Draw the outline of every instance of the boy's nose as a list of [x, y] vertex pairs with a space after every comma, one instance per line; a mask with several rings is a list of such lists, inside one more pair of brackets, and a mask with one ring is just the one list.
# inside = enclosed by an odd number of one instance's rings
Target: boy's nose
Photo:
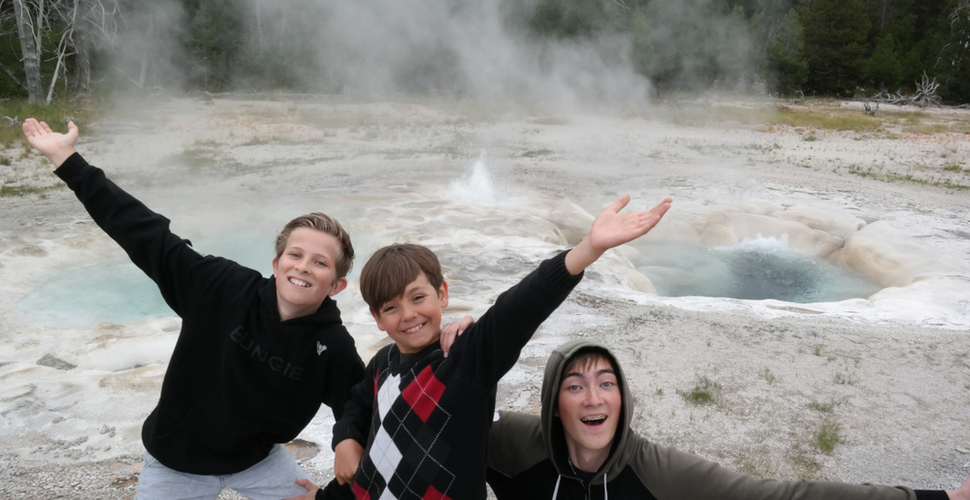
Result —
[[602, 395], [595, 389], [594, 389], [587, 392], [586, 403], [589, 406], [596, 406], [600, 404], [603, 400]]
[[407, 306], [402, 306], [402, 314], [403, 318], [408, 319], [415, 317], [417, 315], [415, 309]]

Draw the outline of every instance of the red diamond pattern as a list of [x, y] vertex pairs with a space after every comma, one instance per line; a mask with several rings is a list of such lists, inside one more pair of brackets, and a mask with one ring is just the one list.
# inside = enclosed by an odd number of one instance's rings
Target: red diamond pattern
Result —
[[434, 375], [431, 366], [427, 366], [402, 392], [401, 395], [423, 422], [427, 422], [428, 418], [436, 407], [445, 389], [445, 385], [440, 382]]
[[352, 486], [352, 490], [357, 500], [370, 500], [370, 497], [366, 490], [363, 488], [355, 481]]
[[448, 496], [436, 490], [433, 486], [429, 486], [429, 488], [421, 499], [425, 500], [452, 500]]

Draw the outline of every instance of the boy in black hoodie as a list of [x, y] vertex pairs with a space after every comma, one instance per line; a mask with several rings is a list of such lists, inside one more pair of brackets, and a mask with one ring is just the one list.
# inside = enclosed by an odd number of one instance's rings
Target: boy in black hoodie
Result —
[[136, 499], [216, 498], [225, 486], [254, 499], [277, 499], [304, 491], [294, 481], [308, 477], [288, 451], [279, 444], [293, 440], [312, 419], [322, 403], [329, 406], [337, 419], [341, 418], [352, 386], [362, 379], [363, 367], [352, 338], [343, 326], [333, 296], [345, 288], [354, 253], [349, 236], [336, 221], [321, 213], [307, 214], [290, 221], [277, 238], [272, 280], [260, 273], [223, 258], [201, 255], [169, 229], [169, 221], [151, 210], [110, 181], [74, 151], [79, 129], [71, 122], [67, 134], [54, 133], [46, 124], [30, 118], [22, 125], [29, 142], [56, 166], [55, 172], [72, 189], [97, 224], [124, 249], [134, 263], [156, 283], [167, 304], [182, 318], [182, 328], [164, 378], [158, 404], [143, 424], [142, 439], [147, 450], [136, 493]]

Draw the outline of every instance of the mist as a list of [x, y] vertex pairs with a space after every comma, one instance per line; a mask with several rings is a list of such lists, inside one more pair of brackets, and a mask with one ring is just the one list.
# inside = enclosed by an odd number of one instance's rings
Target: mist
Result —
[[[192, 15], [182, 9], [182, 2], [158, 2], [132, 14], [115, 60], [116, 75], [150, 86], [250, 93], [267, 89], [343, 95], [373, 100], [407, 96], [447, 96], [562, 108], [645, 105], [663, 88], [747, 90], [754, 73], [750, 55], [754, 44], [741, 16], [725, 15], [722, 4], [705, 0], [682, 2], [644, 2], [643, 7], [622, 2], [575, 2], [571, 0], [484, 1], [374, 0], [351, 2], [300, 0], [279, 3], [265, 0], [240, 0], [225, 8], [203, 2]], [[647, 74], [658, 75], [658, 86], [649, 81]]]

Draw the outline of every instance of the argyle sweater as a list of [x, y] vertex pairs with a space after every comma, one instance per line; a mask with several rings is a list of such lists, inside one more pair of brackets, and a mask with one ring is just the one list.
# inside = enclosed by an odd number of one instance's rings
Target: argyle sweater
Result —
[[541, 263], [538, 269], [498, 297], [495, 304], [454, 343], [448, 358], [444, 358], [438, 341], [403, 359], [396, 345], [387, 346], [377, 353], [366, 368], [364, 380], [354, 387], [343, 418], [334, 425], [334, 446], [345, 439], [354, 438], [366, 448], [351, 487], [357, 499], [399, 498], [404, 499], [486, 499], [485, 475], [488, 435], [493, 416], [497, 381], [517, 362], [520, 351], [542, 322], [563, 302], [583, 275], [572, 276], [565, 267], [564, 252]]

